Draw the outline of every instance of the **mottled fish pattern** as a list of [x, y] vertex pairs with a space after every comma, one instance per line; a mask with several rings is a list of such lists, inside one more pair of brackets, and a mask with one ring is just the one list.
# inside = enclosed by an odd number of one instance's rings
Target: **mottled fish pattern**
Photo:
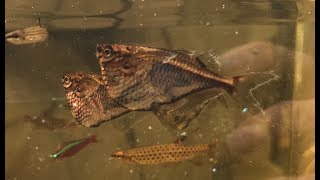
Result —
[[186, 145], [182, 145], [181, 143], [173, 143], [171, 144], [166, 144], [156, 145], [131, 149], [124, 151], [121, 150], [113, 153], [111, 156], [119, 159], [129, 163], [144, 164], [146, 165], [151, 164], [156, 164], [169, 163], [180, 162], [192, 159], [199, 155], [204, 154], [215, 154], [216, 143], [210, 144]]
[[231, 93], [235, 93], [235, 85], [247, 76], [223, 77], [211, 71], [195, 56], [185, 53], [185, 51], [171, 50], [132, 45], [108, 44], [106, 45], [97, 45], [96, 50], [96, 55], [99, 62], [104, 83], [111, 98], [123, 106], [131, 110], [149, 110], [161, 104], [170, 103], [183, 97], [191, 93], [208, 88], [222, 88]]
[[110, 120], [123, 114], [129, 112], [129, 110], [119, 105], [108, 96], [107, 92], [104, 85], [101, 81], [101, 76], [93, 73], [73, 72], [75, 73], [64, 73], [62, 77], [62, 82], [65, 89], [65, 94], [73, 116], [79, 124], [88, 127], [95, 127], [106, 121]]

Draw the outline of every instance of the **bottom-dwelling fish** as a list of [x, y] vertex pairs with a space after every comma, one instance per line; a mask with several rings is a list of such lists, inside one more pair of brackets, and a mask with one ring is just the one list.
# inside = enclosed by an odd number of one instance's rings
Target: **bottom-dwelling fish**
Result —
[[16, 30], [12, 32], [7, 33], [5, 36], [6, 41], [10, 43], [15, 45], [32, 44], [42, 42], [48, 39], [48, 32], [46, 28], [42, 27], [40, 23], [40, 19], [39, 18], [37, 19], [38, 23], [36, 26], [34, 26], [23, 29]]
[[96, 139], [96, 135], [91, 135], [90, 137], [82, 139], [66, 142], [61, 145], [59, 145], [57, 151], [49, 156], [52, 158], [59, 159], [67, 158], [65, 157], [70, 157], [74, 155], [89, 144], [91, 143], [95, 143], [97, 141]]
[[150, 146], [133, 149], [130, 149], [126, 151], [120, 151], [114, 152], [111, 156], [122, 160], [130, 163], [143, 164], [149, 165], [150, 164], [156, 164], [169, 163], [180, 162], [190, 160], [199, 155], [204, 154], [215, 155], [217, 146], [217, 142], [210, 144], [187, 145], [183, 145], [180, 143], [176, 143], [157, 145]]

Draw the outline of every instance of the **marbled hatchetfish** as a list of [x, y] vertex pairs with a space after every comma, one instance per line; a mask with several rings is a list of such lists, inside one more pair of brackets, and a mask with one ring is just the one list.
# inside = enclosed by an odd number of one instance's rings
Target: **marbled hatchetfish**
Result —
[[[137, 118], [126, 120], [120, 119], [112, 120], [131, 111], [127, 108], [122, 106], [110, 97], [100, 75], [92, 73], [78, 72], [74, 72], [70, 73], [64, 73], [62, 78], [63, 88], [64, 86], [68, 105], [75, 120], [80, 124], [87, 127], [96, 127], [109, 120], [116, 129], [126, 132], [129, 128], [138, 123], [141, 119]], [[176, 134], [175, 130], [181, 130], [187, 127], [192, 120], [197, 117], [206, 104], [217, 96], [212, 91], [208, 92], [205, 90], [186, 97], [176, 102], [168, 104], [163, 104], [154, 109], [153, 112], [165, 127], [169, 128], [170, 132]], [[196, 95], [201, 97], [194, 96]]]
[[190, 52], [185, 50], [171, 50], [160, 48], [155, 48], [137, 45], [105, 44], [101, 44], [96, 46], [96, 56], [100, 65], [103, 81], [108, 91], [109, 96], [121, 105], [131, 110], [151, 110], [161, 104], [170, 103], [190, 94], [204, 89], [213, 88], [219, 88], [224, 89], [231, 94], [235, 93], [237, 84], [248, 77], [248, 75], [243, 75], [231, 77], [222, 76], [213, 72], [201, 61], [199, 57], [194, 55]]
[[74, 155], [89, 144], [91, 143], [95, 143], [97, 141], [96, 139], [96, 135], [91, 135], [90, 137], [82, 139], [66, 142], [61, 145], [59, 145], [57, 151], [49, 156], [52, 158], [57, 159], [62, 159], [68, 157], [70, 157]]
[[5, 36], [6, 41], [10, 43], [15, 45], [32, 44], [42, 42], [48, 39], [48, 32], [46, 28], [42, 27], [40, 23], [40, 19], [38, 17], [38, 25], [30, 27], [23, 29], [16, 30], [8, 33]]
[[111, 156], [119, 159], [129, 163], [142, 164], [156, 164], [169, 163], [180, 162], [188, 160], [191, 160], [197, 156], [204, 154], [208, 154], [213, 157], [216, 153], [217, 142], [214, 143], [210, 144], [187, 145], [183, 145], [180, 143], [176, 143], [156, 145], [131, 149], [124, 151], [121, 150], [113, 153]]
[[[245, 79], [248, 75], [243, 75], [232, 77], [223, 77], [211, 71], [203, 64], [199, 58], [184, 50], [170, 50], [158, 48], [152, 48], [143, 46], [114, 44], [112, 45], [97, 45], [96, 50], [96, 55], [99, 61], [101, 70], [101, 75], [90, 73], [77, 72], [64, 74], [62, 80], [65, 90], [67, 99], [71, 107], [71, 111], [75, 119], [82, 125], [88, 127], [97, 127], [102, 123], [134, 110], [146, 110], [153, 111], [159, 120], [168, 113], [162, 111], [165, 109], [171, 111], [168, 105], [187, 97], [188, 95], [193, 94], [205, 89], [214, 88], [212, 89], [221, 88], [231, 93], [235, 92], [237, 83]], [[173, 117], [177, 119], [181, 119], [188, 114], [198, 114], [203, 106], [200, 105], [201, 108], [191, 109], [191, 113], [185, 112], [182, 115], [178, 109]], [[179, 124], [171, 123], [178, 128], [186, 128], [188, 123], [179, 122]], [[162, 105], [166, 105], [168, 108], [158, 108]], [[189, 121], [197, 116], [193, 116]], [[203, 100], [200, 104], [207, 101]]]
[[121, 106], [112, 99], [108, 94], [105, 87], [102, 82], [101, 76], [97, 74], [91, 73], [73, 72], [75, 73], [64, 73], [62, 79], [63, 86], [65, 90], [65, 94], [73, 116], [79, 124], [88, 127], [94, 127], [99, 125], [105, 121], [108, 121], [128, 112], [130, 111], [126, 108]]

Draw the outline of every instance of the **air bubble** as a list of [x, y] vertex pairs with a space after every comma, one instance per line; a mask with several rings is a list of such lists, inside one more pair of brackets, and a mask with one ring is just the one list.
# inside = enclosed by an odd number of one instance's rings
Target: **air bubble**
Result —
[[247, 106], [246, 108], [245, 106], [242, 110], [242, 112], [247, 112], [248, 110]]

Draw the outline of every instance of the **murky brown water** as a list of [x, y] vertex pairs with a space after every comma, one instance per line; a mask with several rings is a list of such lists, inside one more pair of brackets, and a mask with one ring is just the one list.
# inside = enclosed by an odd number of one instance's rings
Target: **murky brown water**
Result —
[[[227, 1], [164, 0], [113, 0], [103, 3], [97, 0], [85, 1], [64, 1], [6, 1], [6, 31], [32, 26], [36, 24], [36, 17], [40, 17], [43, 25], [47, 27], [50, 34], [49, 40], [43, 44], [17, 46], [6, 43], [5, 62], [5, 92], [6, 114], [5, 149], [6, 159], [5, 175], [7, 179], [135, 179], [283, 179], [289, 177], [298, 177], [306, 179], [314, 179], [314, 45], [314, 1], [287, 1], [279, 3], [278, 1]], [[62, 71], [88, 71], [99, 72], [99, 67], [95, 57], [95, 45], [102, 42], [109, 43], [131, 43], [173, 49], [184, 49], [193, 50], [199, 53], [212, 50], [218, 57], [216, 62], [209, 59], [204, 63], [221, 73], [227, 75], [255, 72], [264, 72], [254, 76], [239, 86], [238, 94], [234, 97], [227, 97], [231, 108], [227, 109], [217, 101], [210, 102], [190, 125], [190, 129], [199, 128], [187, 138], [186, 144], [210, 143], [213, 138], [219, 138], [224, 145], [218, 157], [218, 163], [212, 163], [207, 155], [193, 163], [189, 161], [176, 164], [164, 165], [140, 166], [129, 164], [110, 158], [111, 153], [117, 150], [156, 144], [164, 144], [173, 142], [176, 138], [166, 130], [151, 112], [133, 112], [119, 118], [140, 118], [142, 122], [126, 135], [106, 123], [97, 128], [79, 128], [50, 130], [33, 125], [24, 119], [25, 115], [38, 116], [51, 106], [53, 100], [57, 102], [53, 113], [43, 120], [59, 118], [69, 122], [73, 121], [70, 112], [64, 108], [65, 99], [61, 79]], [[60, 142], [86, 137], [88, 133], [97, 135], [98, 142], [84, 149], [74, 156], [60, 161], [55, 161], [49, 158]]]

